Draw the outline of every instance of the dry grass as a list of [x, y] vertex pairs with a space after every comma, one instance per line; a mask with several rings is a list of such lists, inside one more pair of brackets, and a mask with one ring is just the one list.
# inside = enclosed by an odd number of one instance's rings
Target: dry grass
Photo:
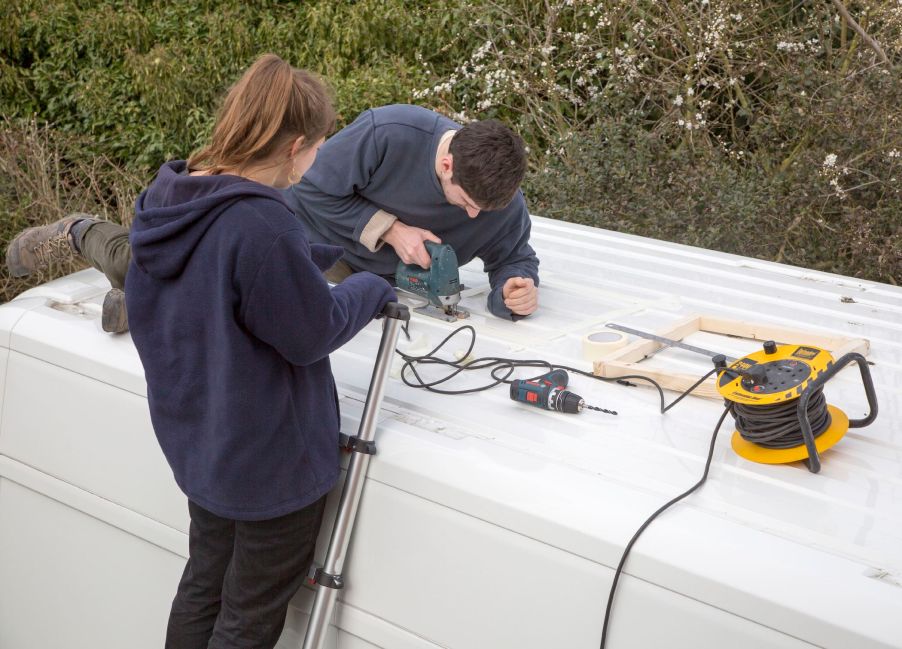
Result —
[[[18, 122], [5, 119], [0, 122], [0, 233], [0, 241], [4, 251], [13, 237], [25, 228], [52, 222], [72, 212], [85, 212], [128, 225], [132, 220], [134, 199], [145, 180], [116, 165], [107, 158], [86, 153], [83, 142], [38, 125], [34, 121]], [[30, 287], [81, 268], [76, 262], [52, 268], [34, 276], [18, 279], [10, 277], [4, 265], [0, 275], [0, 301], [6, 301]]]

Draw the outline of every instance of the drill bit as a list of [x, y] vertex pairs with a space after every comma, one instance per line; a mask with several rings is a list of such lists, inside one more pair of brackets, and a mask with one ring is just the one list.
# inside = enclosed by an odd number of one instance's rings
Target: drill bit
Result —
[[616, 415], [619, 414], [615, 411], [602, 408], [590, 405], [586, 405], [585, 408], [596, 411], [612, 415]]

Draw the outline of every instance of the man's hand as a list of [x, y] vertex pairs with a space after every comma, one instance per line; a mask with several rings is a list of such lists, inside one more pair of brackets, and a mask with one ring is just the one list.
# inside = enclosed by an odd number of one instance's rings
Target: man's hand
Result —
[[528, 315], [534, 312], [538, 306], [538, 290], [532, 278], [514, 277], [507, 280], [502, 289], [502, 294], [505, 306], [517, 315]]
[[415, 264], [427, 269], [431, 264], [431, 257], [425, 247], [424, 241], [432, 241], [441, 244], [441, 239], [428, 230], [406, 225], [396, 220], [389, 229], [380, 237], [393, 248], [404, 264]]

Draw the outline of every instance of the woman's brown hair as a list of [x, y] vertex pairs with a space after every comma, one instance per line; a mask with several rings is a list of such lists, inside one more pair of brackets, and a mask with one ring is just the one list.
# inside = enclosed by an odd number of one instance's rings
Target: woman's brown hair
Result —
[[229, 91], [217, 116], [210, 144], [193, 154], [187, 162], [190, 170], [204, 170], [213, 175], [226, 170], [240, 170], [247, 165], [265, 160], [280, 148], [303, 135], [305, 147], [313, 145], [334, 128], [335, 114], [328, 87], [319, 77], [307, 71], [294, 68], [275, 54], [264, 54], [254, 62]]

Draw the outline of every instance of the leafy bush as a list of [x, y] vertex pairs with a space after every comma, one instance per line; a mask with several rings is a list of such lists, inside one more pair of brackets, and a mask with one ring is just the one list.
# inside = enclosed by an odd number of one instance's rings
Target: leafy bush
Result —
[[[880, 57], [851, 32], [830, 2], [821, 0], [692, 0], [684, 2], [649, 0], [560, 0], [529, 4], [517, 0], [482, 0], [464, 5], [460, 12], [470, 22], [450, 44], [470, 52], [449, 71], [444, 56], [431, 66], [435, 82], [414, 95], [464, 117], [491, 114], [518, 124], [536, 144], [552, 147], [598, 119], [627, 112], [640, 118], [637, 126], [666, 132], [688, 143], [716, 143], [745, 148], [759, 144], [754, 127], [781, 106], [787, 95], [812, 100], [812, 93], [827, 84], [870, 71], [881, 74], [891, 73], [888, 66], [873, 69]], [[871, 20], [870, 28], [891, 54], [902, 54], [902, 5], [869, 0], [857, 3]]]
[[414, 95], [461, 118], [495, 116], [518, 125], [535, 152], [534, 171], [526, 186], [536, 212], [616, 229], [895, 283], [902, 279], [902, 204], [899, 199], [902, 88], [897, 60], [902, 52], [902, 4], [870, 0], [846, 3], [867, 29], [863, 38], [832, 1], [698, 0], [683, 2], [640, 0], [519, 2], [515, 0], [482, 0], [463, 7], [470, 21], [453, 45], [469, 44], [469, 54], [448, 70], [440, 59], [430, 66], [434, 81]]
[[[76, 208], [102, 213], [118, 221], [129, 217], [134, 196], [164, 160], [186, 156], [207, 138], [219, 98], [247, 66], [263, 52], [276, 52], [297, 66], [315, 70], [329, 79], [335, 91], [340, 123], [351, 121], [360, 111], [378, 104], [411, 101], [412, 90], [426, 82], [427, 73], [414, 56], [453, 31], [453, 3], [441, 5], [413, 0], [382, 0], [289, 2], [226, 0], [214, 2], [95, 0], [7, 0], [0, 15], [0, 163], [7, 176], [0, 181], [0, 241], [4, 246], [21, 228], [53, 220]], [[17, 282], [5, 277], [2, 300], [47, 276]], [[29, 182], [35, 172], [42, 182]], [[54, 163], [45, 167], [49, 151]], [[119, 193], [127, 185], [129, 196]]]
[[[23, 226], [51, 220], [77, 206], [127, 220], [135, 192], [165, 159], [185, 156], [207, 138], [217, 102], [231, 82], [260, 54], [269, 50], [330, 79], [342, 125], [374, 104], [415, 101], [461, 119], [499, 117], [519, 130], [531, 148], [531, 171], [525, 187], [535, 213], [894, 283], [902, 277], [900, 178], [902, 159], [902, 67], [902, 5], [876, 0], [449, 0], [440, 4], [418, 0], [204, 1], [8, 0], [0, 17], [0, 171], [0, 209], [6, 215], [0, 236], [5, 242]], [[839, 5], [860, 23], [865, 39], [840, 12]], [[24, 285], [7, 283], [6, 299]]]
[[214, 3], [47, 0], [11, 0], [0, 25], [0, 70], [3, 74], [0, 114], [8, 117], [37, 118], [64, 132], [91, 137], [93, 150], [149, 175], [167, 158], [184, 157], [204, 140], [211, 126], [216, 104], [227, 88], [258, 55], [273, 50], [294, 64], [323, 74], [333, 83], [342, 120], [348, 121], [370, 105], [410, 100], [411, 89], [424, 82], [425, 72], [414, 61], [413, 52], [426, 48], [449, 28], [447, 16], [431, 3], [402, 0], [362, 0], [358, 2], [247, 2], [232, 0]]
[[832, 272], [897, 283], [902, 255], [899, 186], [891, 174], [902, 175], [898, 157], [886, 157], [880, 169], [884, 177], [866, 189], [839, 190], [830, 184], [836, 176], [847, 186], [854, 173], [843, 175], [838, 162], [829, 167], [812, 152], [793, 162], [784, 173], [774, 173], [750, 161], [737, 160], [724, 151], [677, 150], [658, 133], [637, 129], [634, 124], [611, 119], [567, 140], [563, 155], [549, 160], [547, 167], [532, 172], [524, 186], [533, 211], [555, 218]]

